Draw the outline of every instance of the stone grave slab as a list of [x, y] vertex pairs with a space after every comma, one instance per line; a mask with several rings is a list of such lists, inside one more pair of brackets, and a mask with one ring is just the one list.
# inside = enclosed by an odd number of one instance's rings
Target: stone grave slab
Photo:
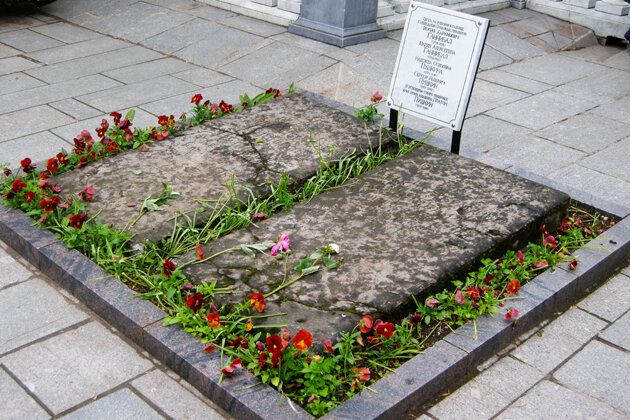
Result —
[[[192, 213], [205, 210], [197, 215], [198, 223], [208, 218], [210, 211], [196, 200], [217, 200], [227, 192], [225, 185], [233, 177], [234, 184], [248, 188], [260, 195], [270, 191], [267, 181], [278, 181], [283, 171], [295, 182], [300, 182], [314, 175], [320, 166], [319, 156], [307, 139], [312, 138], [318, 144], [323, 155], [328, 155], [331, 146], [337, 149], [333, 154], [334, 160], [355, 150], [364, 150], [379, 143], [379, 128], [372, 125], [366, 127], [362, 120], [324, 105], [302, 94], [290, 94], [187, 130], [182, 136], [176, 136], [151, 144], [149, 152], [142, 152], [138, 149], [92, 163], [86, 167], [54, 177], [53, 182], [58, 183], [65, 195], [75, 194], [90, 186], [97, 192], [88, 207], [91, 215], [100, 212], [99, 219], [120, 229], [139, 215], [143, 201], [151, 195], [156, 198], [162, 191], [162, 182], [181, 194], [179, 199], [169, 201], [170, 206], [164, 206], [164, 211], [149, 212], [140, 218], [131, 229], [137, 244], [149, 239], [156, 242], [172, 233], [174, 218], [182, 212]], [[247, 191], [240, 190], [240, 199], [246, 199]], [[382, 138], [383, 144], [388, 144], [389, 140]], [[138, 176], [133, 171], [142, 171]]]
[[[391, 319], [404, 314], [412, 307], [411, 296], [420, 296], [433, 288], [443, 287], [444, 280], [465, 271], [483, 255], [499, 254], [507, 247], [521, 247], [540, 235], [538, 228], [541, 224], [558, 225], [570, 200], [566, 194], [546, 188], [519, 177], [453, 154], [425, 145], [404, 156], [350, 181], [343, 187], [323, 193], [311, 200], [257, 224], [233, 233], [210, 244], [203, 249], [206, 256], [240, 244], [275, 242], [279, 234], [287, 234], [292, 242], [287, 281], [298, 275], [292, 269], [302, 257], [330, 243], [337, 243], [346, 262], [336, 270], [327, 270], [307, 276], [267, 299], [267, 313], [286, 312], [287, 316], [268, 318], [274, 324], [287, 322], [291, 331], [306, 327], [318, 341], [335, 337], [338, 330], [350, 331], [363, 314]], [[218, 295], [215, 299], [218, 304], [240, 302], [253, 292], [269, 293], [284, 281], [284, 262], [260, 253], [254, 260], [240, 251], [224, 254], [206, 262], [188, 265], [183, 269], [189, 280], [211, 282], [235, 290], [234, 295]], [[177, 265], [196, 259], [196, 254], [192, 253], [178, 258]]]

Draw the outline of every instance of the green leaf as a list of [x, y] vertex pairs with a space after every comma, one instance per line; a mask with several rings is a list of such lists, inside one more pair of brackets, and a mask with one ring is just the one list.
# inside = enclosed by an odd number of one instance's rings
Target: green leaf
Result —
[[134, 170], [131, 172], [135, 175], [139, 175], [143, 173], [143, 171], [141, 170]]
[[265, 243], [254, 244], [250, 244], [246, 245], [247, 247], [261, 251], [265, 251], [268, 249], [269, 249], [275, 245], [275, 243], [267, 242], [263, 242]]
[[275, 377], [271, 379], [271, 384], [276, 387], [278, 386], [280, 382], [280, 378], [279, 377]]
[[323, 260], [324, 265], [329, 269], [333, 269], [337, 268], [337, 263], [335, 262], [327, 256], [324, 256], [322, 262]]
[[135, 111], [134, 109], [130, 109], [126, 114], [124, 118], [122, 119], [126, 119], [130, 121], [134, 121], [133, 120], [135, 116]]
[[240, 245], [241, 249], [244, 253], [252, 258], [255, 258], [255, 255], [253, 251], [245, 245]]
[[322, 257], [324, 252], [318, 251], [314, 253], [312, 253], [309, 257], [310, 259], [315, 260], [316, 260]]
[[301, 271], [302, 273], [302, 275], [308, 275], [312, 273], [316, 272], [320, 270], [320, 266], [318, 264], [317, 266], [309, 267]]
[[288, 93], [294, 93], [296, 90], [295, 84], [292, 82], [290, 86], [289, 85]]

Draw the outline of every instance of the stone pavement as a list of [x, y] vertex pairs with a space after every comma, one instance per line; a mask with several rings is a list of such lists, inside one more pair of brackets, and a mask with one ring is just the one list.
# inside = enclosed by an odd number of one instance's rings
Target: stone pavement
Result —
[[[94, 130], [105, 114], [135, 108], [137, 126], [155, 125], [157, 114], [178, 114], [191, 108], [190, 97], [197, 93], [213, 100], [237, 101], [239, 93], [256, 93], [269, 87], [286, 88], [290, 84], [360, 108], [376, 90], [386, 94], [402, 31], [389, 32], [388, 38], [342, 49], [286, 33], [286, 28], [231, 13], [189, 0], [58, 0], [36, 13], [0, 18], [0, 161], [16, 166], [25, 156], [39, 162], [72, 145], [72, 139], [83, 129]], [[485, 14], [493, 20], [463, 132], [462, 154], [521, 175], [547, 177], [577, 198], [588, 197], [601, 204], [630, 207], [630, 51], [596, 45], [572, 51], [558, 51], [568, 46], [582, 46], [590, 40], [587, 32], [535, 12], [510, 8]], [[148, 358], [105, 326], [4, 247], [0, 259], [0, 323], [0, 355], [3, 396], [0, 418], [17, 409], [16, 417], [71, 415], [86, 417], [100, 413], [137, 412], [139, 417], [154, 415], [177, 417], [218, 414], [202, 402]], [[598, 338], [592, 338], [628, 309], [612, 314], [597, 312], [629, 299], [619, 294], [627, 288], [628, 277], [621, 275], [591, 297], [593, 303], [571, 310], [554, 321], [568, 337], [550, 334], [572, 351], [549, 361], [530, 360], [518, 350], [526, 347], [546, 349], [544, 332], [512, 352], [453, 395], [429, 410], [429, 416], [445, 417], [458, 406], [456, 398], [472, 401], [492, 386], [498, 387], [501, 404], [483, 399], [475, 408], [493, 410], [466, 413], [476, 418], [490, 417], [501, 411], [501, 417], [528, 418], [534, 415], [527, 411], [547, 400], [549, 409], [584, 407], [583, 416], [605, 417], [628, 413], [627, 383], [615, 382], [629, 374], [627, 346], [615, 332], [627, 325], [628, 315], [619, 319]], [[439, 128], [429, 142], [448, 148], [450, 132]], [[561, 323], [575, 318], [593, 333], [566, 330]], [[407, 117], [406, 126], [426, 132], [434, 127]], [[501, 383], [513, 372], [529, 372], [522, 377]], [[596, 382], [590, 374], [594, 368], [603, 379]], [[198, 407], [188, 412], [169, 410]], [[503, 410], [515, 398], [521, 399]], [[557, 371], [552, 370], [570, 357]], [[614, 365], [616, 375], [607, 370]]]

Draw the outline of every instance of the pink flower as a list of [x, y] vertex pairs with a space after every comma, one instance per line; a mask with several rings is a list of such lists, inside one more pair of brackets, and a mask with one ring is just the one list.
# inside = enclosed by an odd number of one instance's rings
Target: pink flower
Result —
[[268, 215], [264, 213], [255, 213], [250, 217], [255, 220], [262, 220], [268, 217]]
[[84, 201], [91, 201], [95, 193], [95, 190], [91, 187], [87, 187], [82, 191], [77, 194], [81, 197], [81, 199]]
[[548, 246], [551, 248], [555, 248], [557, 245], [557, 243], [554, 237], [550, 235], [544, 239], [543, 244], [546, 248]]
[[285, 252], [289, 250], [290, 243], [290, 239], [289, 238], [286, 234], [281, 234], [280, 238], [278, 243], [272, 247], [271, 252], [270, 251], [271, 256], [276, 256], [279, 250], [280, 251], [285, 251]]
[[462, 292], [458, 289], [455, 295], [455, 301], [460, 304], [464, 304], [465, 302], [465, 297], [464, 297]]
[[548, 262], [545, 260], [541, 261], [536, 261], [534, 264], [534, 265], [536, 268], [540, 268], [548, 266]]
[[371, 98], [370, 97], [371, 102], [377, 103], [381, 101], [382, 100], [382, 96], [379, 92], [375, 92]]
[[436, 299], [434, 298], [430, 298], [432, 299], [427, 299], [425, 303], [426, 305], [427, 306], [432, 308], [436, 307], [436, 306], [441, 303]]
[[330, 353], [330, 354], [334, 354], [335, 350], [333, 349], [331, 340], [328, 339], [323, 341], [323, 345], [326, 351]]
[[358, 323], [360, 331], [363, 333], [368, 333], [372, 328], [373, 324], [373, 320], [370, 315], [365, 315]]
[[519, 311], [513, 308], [509, 308], [511, 309], [504, 315], [504, 319], [509, 321], [511, 318], [515, 318], [519, 315]]
[[517, 250], [518, 264], [519, 265], [523, 265], [524, 263], [524, 254], [519, 250], [518, 252]]

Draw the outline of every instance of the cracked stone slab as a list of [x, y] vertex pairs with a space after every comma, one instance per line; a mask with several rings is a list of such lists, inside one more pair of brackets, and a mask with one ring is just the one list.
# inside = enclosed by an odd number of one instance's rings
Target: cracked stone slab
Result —
[[[242, 186], [262, 194], [270, 191], [267, 181], [279, 181], [282, 171], [290, 176], [293, 182], [300, 182], [314, 175], [320, 166], [319, 156], [307, 139], [313, 138], [325, 156], [334, 145], [333, 158], [338, 158], [355, 150], [367, 149], [371, 143], [378, 145], [378, 128], [373, 126], [366, 128], [361, 120], [329, 107], [299, 94], [291, 94], [187, 130], [184, 135], [152, 143], [148, 152], [142, 152], [138, 149], [95, 162], [84, 168], [53, 177], [53, 182], [58, 183], [65, 195], [76, 194], [91, 185], [97, 193], [88, 206], [91, 215], [100, 212], [99, 219], [121, 229], [138, 216], [144, 200], [150, 196], [157, 197], [162, 191], [162, 182], [181, 194], [180, 199], [170, 200], [164, 211], [147, 212], [130, 229], [138, 244], [148, 240], [158, 241], [172, 233], [174, 218], [184, 211], [191, 217], [197, 211], [197, 222], [206, 220], [212, 211], [197, 200], [217, 200], [227, 193], [226, 185], [232, 177], [235, 185]], [[241, 190], [241, 198], [246, 199], [246, 190]]]
[[[471, 160], [447, 153], [430, 146], [423, 146], [403, 157], [388, 163], [348, 183], [345, 187], [326, 192], [254, 226], [243, 229], [210, 244], [203, 249], [206, 256], [240, 244], [274, 242], [280, 233], [290, 236], [292, 254], [288, 263], [287, 282], [298, 274], [292, 269], [301, 258], [332, 242], [338, 244], [345, 261], [338, 270], [326, 270], [307, 276], [268, 298], [269, 302], [282, 305], [292, 302], [291, 316], [272, 318], [274, 323], [287, 322], [294, 331], [306, 325], [317, 325], [316, 339], [332, 338], [339, 330], [350, 330], [362, 314], [393, 317], [406, 311], [411, 296], [417, 296], [434, 287], [440, 287], [447, 278], [490, 251], [502, 249], [508, 245], [524, 246], [526, 239], [521, 234], [547, 222], [548, 226], [558, 222], [568, 203], [568, 196]], [[259, 254], [254, 260], [240, 252], [230, 252], [203, 263], [185, 266], [184, 271], [189, 280], [212, 282], [238, 292], [233, 295], [220, 295], [218, 303], [238, 303], [252, 292], [268, 293], [284, 281], [284, 262]], [[196, 254], [186, 254], [179, 259], [178, 265], [196, 258]], [[321, 315], [328, 315], [328, 322], [322, 322]]]

